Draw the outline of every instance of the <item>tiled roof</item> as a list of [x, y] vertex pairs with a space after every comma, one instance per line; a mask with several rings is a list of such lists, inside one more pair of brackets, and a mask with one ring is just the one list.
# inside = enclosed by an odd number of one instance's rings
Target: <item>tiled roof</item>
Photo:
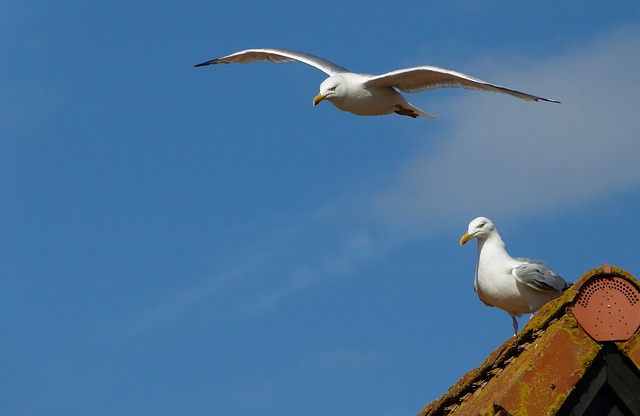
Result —
[[[640, 371], [640, 333], [636, 319], [640, 320], [640, 283], [630, 274], [620, 269], [606, 265], [587, 272], [560, 297], [543, 306], [518, 335], [506, 341], [493, 352], [482, 365], [463, 376], [445, 395], [426, 406], [419, 415], [537, 415], [556, 414], [602, 350], [604, 344], [613, 344]], [[623, 329], [611, 329], [617, 325]], [[580, 318], [575, 318], [574, 309]]]

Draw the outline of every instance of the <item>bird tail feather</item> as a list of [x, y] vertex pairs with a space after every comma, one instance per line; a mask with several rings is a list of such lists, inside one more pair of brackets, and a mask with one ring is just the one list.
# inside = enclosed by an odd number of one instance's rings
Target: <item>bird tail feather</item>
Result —
[[415, 112], [422, 116], [432, 119], [436, 119], [438, 117], [424, 111], [409, 103], [409, 104]]

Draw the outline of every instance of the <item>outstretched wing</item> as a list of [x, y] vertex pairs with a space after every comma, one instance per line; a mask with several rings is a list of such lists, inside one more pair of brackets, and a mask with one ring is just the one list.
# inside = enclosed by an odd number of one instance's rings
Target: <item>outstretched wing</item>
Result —
[[310, 54], [286, 49], [272, 48], [264, 49], [249, 49], [236, 52], [226, 56], [201, 63], [193, 66], [196, 67], [225, 63], [225, 64], [232, 63], [245, 64], [260, 61], [265, 61], [275, 63], [281, 63], [298, 61], [314, 67], [324, 72], [330, 76], [342, 72], [348, 72], [346, 69], [329, 61]]
[[432, 66], [417, 67], [402, 69], [375, 76], [368, 80], [364, 85], [375, 86], [387, 86], [394, 87], [404, 92], [413, 93], [431, 89], [453, 87], [459, 87], [483, 91], [507, 94], [522, 99], [530, 101], [543, 101], [559, 103], [559, 101], [540, 97], [501, 86], [493, 84], [458, 72]]
[[514, 260], [525, 262], [512, 270], [512, 274], [516, 280], [533, 288], [545, 292], [561, 292], [567, 289], [571, 284], [561, 277], [542, 262], [535, 260], [520, 258]]

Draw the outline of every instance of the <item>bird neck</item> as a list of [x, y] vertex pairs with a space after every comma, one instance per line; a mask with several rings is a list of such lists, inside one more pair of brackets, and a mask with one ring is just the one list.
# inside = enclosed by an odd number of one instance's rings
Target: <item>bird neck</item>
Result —
[[510, 258], [510, 257], [505, 248], [505, 244], [497, 231], [494, 231], [485, 239], [478, 241], [478, 259], [480, 258], [483, 251], [487, 254], [491, 254], [493, 256], [501, 256], [505, 257]]
[[494, 231], [485, 239], [478, 239], [478, 252], [476, 268], [475, 283], [476, 291], [480, 292], [482, 290], [479, 276], [484, 273], [485, 278], [500, 275], [500, 270], [495, 269], [495, 264], [509, 264], [511, 259], [505, 248], [505, 244], [498, 233]]

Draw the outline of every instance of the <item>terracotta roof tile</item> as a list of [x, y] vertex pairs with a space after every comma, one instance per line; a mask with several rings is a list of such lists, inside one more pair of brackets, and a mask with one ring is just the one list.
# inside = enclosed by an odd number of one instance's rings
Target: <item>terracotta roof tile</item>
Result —
[[[591, 281], [605, 276], [618, 278], [630, 283], [640, 294], [640, 284], [628, 273], [612, 266], [605, 266], [589, 271], [561, 296], [545, 305], [523, 329], [518, 336], [505, 341], [479, 367], [468, 372], [443, 396], [426, 406], [419, 415], [501, 415], [555, 414], [590, 366], [602, 348], [602, 343], [595, 340], [582, 328], [572, 311], [581, 289]], [[615, 343], [619, 350], [629, 358], [640, 370], [640, 332], [637, 328], [629, 340]]]

